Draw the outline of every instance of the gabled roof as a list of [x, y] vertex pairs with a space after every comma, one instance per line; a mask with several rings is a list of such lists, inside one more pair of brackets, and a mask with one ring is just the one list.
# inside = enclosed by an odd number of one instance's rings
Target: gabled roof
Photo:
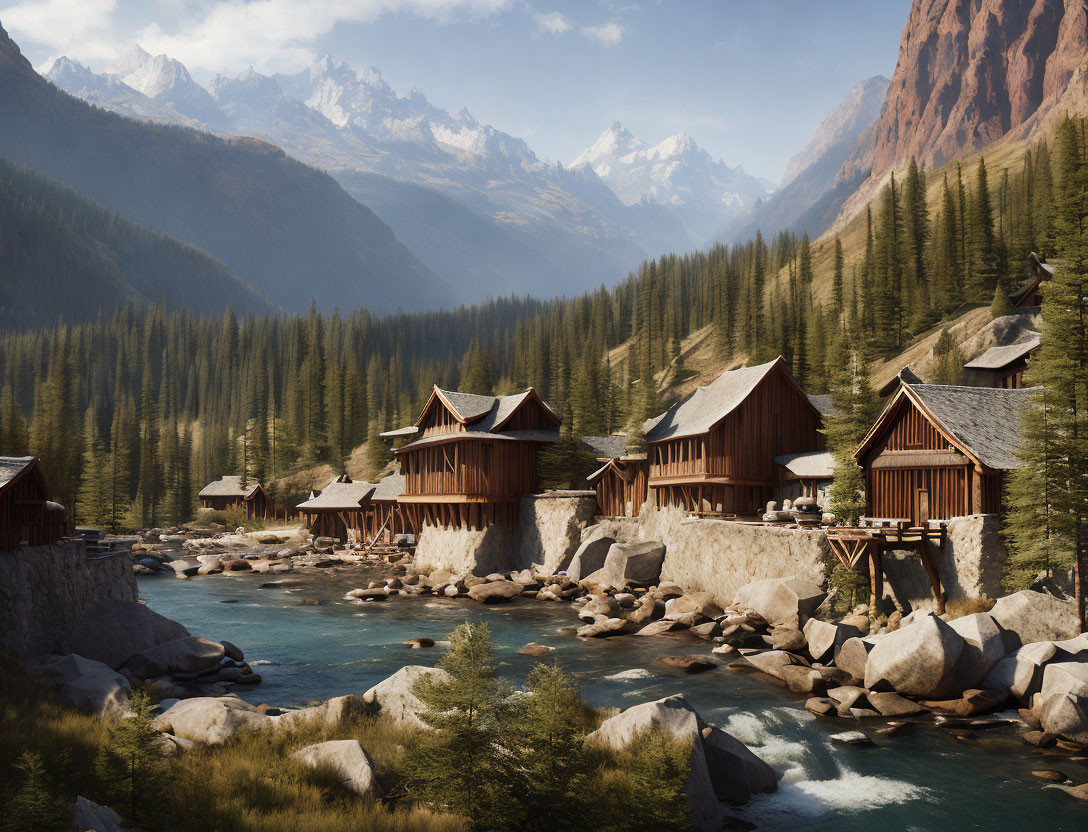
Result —
[[[558, 428], [561, 421], [552, 408], [531, 387], [521, 393], [504, 396], [483, 396], [445, 391], [436, 386], [415, 424], [417, 430], [436, 399], [442, 402], [464, 426], [464, 432], [428, 436], [409, 443], [396, 450], [397, 453], [424, 445], [481, 438], [549, 442], [558, 440]], [[519, 409], [529, 401], [536, 402], [555, 424], [555, 430], [504, 430], [505, 426]], [[408, 431], [389, 432], [383, 435], [408, 435]], [[472, 416], [466, 419], [466, 413]]]
[[495, 403], [496, 397], [452, 391], [442, 390], [436, 386], [435, 391], [445, 402], [453, 413], [462, 421], [470, 422], [483, 416], [491, 410]]
[[1041, 343], [1041, 335], [1037, 332], [1032, 331], [1027, 339], [1019, 343], [1008, 345], [991, 347], [979, 356], [963, 366], [967, 369], [1000, 370], [1025, 357], [1031, 352], [1039, 347]]
[[373, 484], [365, 482], [342, 482], [335, 480], [325, 487], [320, 493], [301, 503], [297, 507], [301, 509], [355, 509], [363, 507], [370, 498], [376, 488]]
[[838, 410], [834, 405], [830, 394], [807, 394], [807, 397], [810, 402], [821, 415], [826, 416], [831, 416], [837, 414]]
[[775, 463], [784, 466], [794, 477], [803, 478], [829, 479], [833, 477], [834, 463], [832, 454], [827, 451], [799, 453], [782, 455], [775, 458]]
[[680, 437], [694, 436], [709, 432], [744, 401], [763, 380], [780, 367], [801, 397], [816, 413], [820, 412], [796, 384], [788, 370], [784, 359], [781, 357], [761, 365], [723, 372], [717, 379], [705, 386], [697, 388], [693, 393], [658, 416], [647, 420], [643, 427], [648, 443]]
[[241, 476], [232, 475], [223, 477], [206, 485], [199, 493], [199, 497], [238, 497], [249, 500], [258, 490], [262, 490], [260, 483], [251, 478], [244, 490], [241, 485]]
[[1012, 389], [919, 384], [915, 385], [902, 384], [855, 452], [858, 461], [883, 433], [898, 405], [905, 399], [917, 406], [955, 447], [981, 465], [996, 470], [1011, 470], [1023, 466], [1016, 454], [1020, 439], [1020, 414], [1037, 389]]
[[609, 459], [603, 466], [587, 476], [587, 482], [592, 483], [599, 479], [610, 469], [615, 470], [619, 476], [625, 480], [628, 480], [630, 476], [618, 459]]
[[411, 425], [389, 430], [380, 433], [379, 436], [383, 438], [399, 438], [399, 437], [415, 435], [419, 430], [416, 425]]
[[583, 436], [578, 439], [598, 459], [618, 459], [624, 456], [627, 444], [627, 437], [620, 435], [611, 435], [609, 436]]
[[28, 468], [36, 462], [37, 458], [33, 456], [26, 456], [24, 457], [0, 457], [0, 491], [4, 488], [18, 477]]
[[395, 473], [387, 476], [378, 482], [374, 492], [371, 496], [371, 501], [391, 501], [395, 500], [405, 493], [405, 478], [403, 474]]
[[894, 377], [877, 391], [880, 398], [885, 398], [897, 390], [901, 382], [911, 384], [920, 384], [924, 381], [908, 366], [903, 367]]

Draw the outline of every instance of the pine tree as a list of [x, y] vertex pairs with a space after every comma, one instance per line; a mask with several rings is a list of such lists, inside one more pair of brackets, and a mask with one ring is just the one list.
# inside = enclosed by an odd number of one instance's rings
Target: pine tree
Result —
[[836, 235], [834, 247], [832, 290], [832, 300], [831, 313], [836, 323], [844, 312], [844, 254], [841, 239]]
[[1058, 141], [1061, 163], [1054, 226], [1058, 253], [1062, 264], [1048, 284], [1042, 324], [1042, 345], [1027, 370], [1027, 383], [1039, 387], [1021, 418], [1022, 439], [1019, 455], [1024, 467], [1011, 473], [1009, 489], [1010, 513], [1008, 527], [1013, 547], [1011, 583], [1021, 585], [1031, 580], [1034, 569], [1071, 565], [1078, 616], [1082, 631], [1086, 628], [1084, 583], [1088, 554], [1088, 310], [1084, 299], [1088, 296], [1088, 172], [1079, 126], [1068, 118], [1059, 126]]
[[1011, 313], [1012, 307], [1009, 297], [1003, 286], [1000, 283], [995, 286], [994, 294], [990, 310], [992, 319], [1003, 317]]
[[829, 507], [839, 524], [850, 525], [855, 524], [866, 508], [864, 474], [854, 459], [854, 451], [876, 419], [878, 408], [871, 389], [866, 357], [857, 337], [852, 338], [844, 332], [840, 334], [830, 352], [829, 369], [829, 388], [835, 412], [824, 420], [828, 448], [834, 460], [834, 478], [829, 495]]
[[29, 445], [29, 437], [26, 419], [17, 401], [12, 384], [9, 380], [0, 391], [0, 454], [8, 456], [22, 456], [27, 453]]
[[968, 226], [971, 285], [970, 290], [974, 300], [982, 301], [991, 295], [998, 280], [998, 252], [994, 232], [993, 211], [984, 157], [980, 157], [977, 173], [976, 188], [971, 201], [971, 212]]
[[962, 351], [946, 326], [941, 332], [932, 350], [937, 362], [933, 375], [933, 383], [944, 385], [961, 385], [963, 374], [963, 367], [965, 360]]
[[84, 421], [83, 455], [79, 496], [79, 522], [98, 526], [110, 525], [111, 515], [109, 465], [108, 453], [98, 425], [96, 408], [93, 404], [87, 409]]

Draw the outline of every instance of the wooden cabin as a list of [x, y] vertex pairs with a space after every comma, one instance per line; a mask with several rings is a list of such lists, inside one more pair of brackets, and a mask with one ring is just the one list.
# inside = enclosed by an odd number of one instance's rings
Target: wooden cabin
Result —
[[482, 528], [492, 524], [516, 525], [520, 498], [537, 490], [537, 452], [540, 445], [559, 440], [560, 419], [531, 387], [521, 394], [506, 396], [486, 396], [441, 390], [436, 386], [413, 427], [414, 440], [395, 450], [406, 484], [398, 503], [407, 509], [417, 529], [424, 525]]
[[349, 476], [343, 475], [333, 479], [318, 495], [311, 494], [309, 499], [299, 504], [297, 508], [306, 518], [306, 523], [313, 535], [335, 538], [343, 542], [348, 542], [350, 533], [355, 542], [360, 542], [365, 534], [366, 522], [365, 513], [376, 486], [366, 482], [354, 482]]
[[587, 483], [596, 493], [596, 517], [635, 517], [648, 497], [648, 465], [645, 455], [626, 455], [627, 437], [621, 435], [580, 437], [579, 441], [603, 466], [586, 477]]
[[0, 551], [11, 551], [23, 543], [33, 546], [49, 545], [72, 532], [63, 506], [51, 500], [51, 490], [38, 457], [0, 457]]
[[970, 386], [1018, 389], [1023, 387], [1023, 376], [1029, 362], [1041, 346], [1041, 335], [1036, 332], [1029, 332], [1024, 340], [1016, 344], [992, 347], [976, 358], [964, 365], [964, 382]]
[[775, 458], [779, 478], [776, 499], [785, 500], [795, 500], [801, 497], [810, 497], [816, 500], [817, 505], [823, 506], [834, 475], [834, 461], [830, 452], [823, 451], [782, 455]]
[[1016, 456], [1019, 439], [1020, 412], [1032, 391], [1017, 389], [902, 384], [856, 451], [854, 457], [865, 473], [868, 514], [873, 518], [907, 521], [913, 526], [926, 526], [930, 520], [946, 520], [952, 517], [1001, 511], [1004, 472], [1021, 466]]
[[1029, 256], [1031, 275], [1025, 282], [1012, 293], [1010, 299], [1014, 308], [1041, 306], [1044, 284], [1054, 276], [1054, 267], [1048, 264], [1033, 251]]
[[784, 454], [824, 450], [821, 409], [799, 388], [782, 357], [762, 365], [728, 371], [660, 415], [644, 423], [649, 459], [648, 485], [654, 491], [658, 507], [677, 506], [695, 514], [756, 515], [761, 513], [773, 494], [776, 479], [775, 458]]
[[225, 476], [208, 484], [199, 493], [202, 509], [224, 510], [237, 506], [242, 506], [248, 519], [267, 519], [270, 513], [271, 502], [261, 484], [251, 478], [243, 489], [241, 476]]
[[411, 513], [399, 501], [405, 490], [405, 477], [398, 472], [389, 475], [378, 482], [366, 508], [364, 516], [364, 541], [369, 545], [380, 544], [391, 545], [408, 535], [416, 536], [418, 532]]

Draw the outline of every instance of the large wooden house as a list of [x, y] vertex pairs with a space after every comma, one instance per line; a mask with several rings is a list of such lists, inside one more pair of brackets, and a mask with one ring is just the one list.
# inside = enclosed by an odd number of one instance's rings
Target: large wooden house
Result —
[[70, 533], [71, 529], [63, 506], [51, 500], [51, 491], [41, 464], [36, 456], [22, 457], [0, 457], [0, 551], [9, 551], [24, 543], [33, 546], [47, 545]]
[[345, 543], [349, 540], [349, 531], [357, 542], [361, 540], [366, 528], [366, 510], [376, 486], [366, 482], [355, 482], [344, 474], [332, 480], [317, 496], [311, 493], [310, 498], [296, 506], [305, 517], [307, 525], [315, 536], [333, 537]]
[[982, 513], [995, 513], [1001, 511], [1003, 478], [1006, 471], [1021, 467], [1016, 455], [1021, 410], [1031, 394], [1031, 390], [953, 386], [901, 384], [854, 454], [865, 473], [868, 515], [885, 520], [909, 521], [911, 526], [927, 526], [929, 521]]
[[648, 482], [660, 507], [676, 506], [696, 514], [757, 515], [772, 498], [776, 481], [775, 458], [787, 454], [822, 450], [825, 442], [821, 433], [822, 415], [817, 403], [804, 394], [790, 373], [782, 357], [763, 365], [728, 371], [660, 415], [644, 423], [649, 459]]
[[648, 497], [648, 465], [645, 455], [626, 455], [627, 438], [623, 436], [591, 437], [579, 439], [603, 465], [587, 477], [587, 481], [596, 493], [596, 515], [600, 517], [636, 517]]
[[979, 356], [964, 365], [964, 380], [969, 386], [992, 387], [1015, 389], [1023, 387], [1023, 375], [1031, 359], [1037, 352], [1041, 344], [1041, 335], [1036, 332], [1029, 332], [1023, 340], [1015, 344], [991, 347]]
[[[418, 529], [424, 525], [482, 528], [492, 524], [516, 524], [520, 497], [537, 491], [537, 454], [539, 446], [559, 440], [560, 419], [532, 388], [512, 396], [486, 396], [441, 390], [436, 386], [415, 424], [411, 442], [395, 450], [405, 479], [404, 494], [398, 499]], [[403, 429], [392, 433], [403, 435]]]
[[241, 476], [225, 476], [208, 484], [198, 493], [203, 509], [224, 510], [240, 505], [244, 510], [247, 517], [251, 519], [267, 519], [270, 513], [271, 503], [267, 494], [259, 482], [250, 479], [243, 488]]

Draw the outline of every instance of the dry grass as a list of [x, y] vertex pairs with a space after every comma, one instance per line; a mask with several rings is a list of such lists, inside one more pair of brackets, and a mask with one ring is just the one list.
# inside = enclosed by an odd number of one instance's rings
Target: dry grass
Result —
[[[412, 731], [385, 721], [359, 715], [331, 728], [304, 726], [296, 729], [244, 733], [219, 746], [203, 746], [170, 759], [161, 792], [162, 807], [174, 832], [360, 832], [462, 832], [466, 825], [459, 819], [392, 802], [368, 805], [344, 790], [331, 772], [309, 769], [293, 759], [291, 752], [306, 745], [333, 739], [358, 739], [376, 761], [379, 777], [388, 794], [398, 794], [396, 765], [405, 744], [412, 741]], [[42, 685], [28, 676], [19, 660], [0, 654], [0, 806], [4, 806], [21, 783], [14, 765], [23, 750], [37, 752], [45, 764], [53, 797], [63, 805], [73, 806], [78, 794], [103, 803], [103, 790], [93, 762], [109, 741], [111, 721], [70, 710], [55, 703]], [[123, 815], [125, 806], [113, 806]]]
[[980, 598], [958, 598], [949, 600], [946, 604], [946, 613], [949, 620], [954, 619], [978, 613], [989, 612], [994, 606], [996, 601], [992, 599]]

